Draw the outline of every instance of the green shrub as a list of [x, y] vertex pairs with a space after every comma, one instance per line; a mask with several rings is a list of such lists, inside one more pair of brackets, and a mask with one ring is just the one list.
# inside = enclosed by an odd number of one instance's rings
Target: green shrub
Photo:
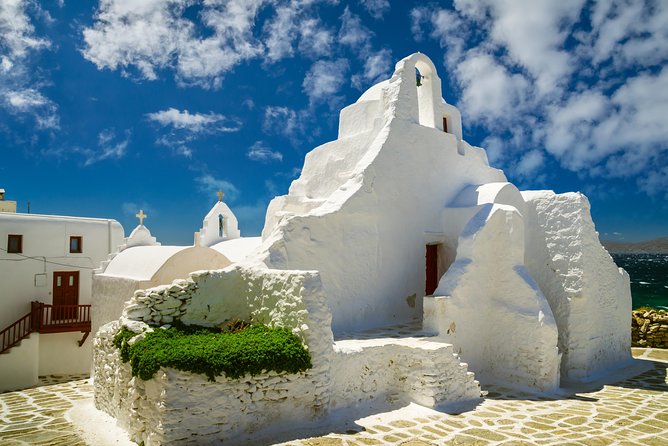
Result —
[[130, 346], [127, 341], [136, 334], [123, 327], [115, 336], [113, 343], [120, 350], [121, 358], [124, 362], [130, 361], [133, 375], [145, 380], [150, 380], [160, 367], [170, 367], [183, 371], [205, 374], [211, 382], [223, 373], [229, 378], [239, 378], [248, 373], [253, 376], [258, 375], [265, 371], [296, 373], [312, 368], [310, 355], [299, 338], [286, 328], [272, 328], [262, 325], [251, 326], [240, 331], [232, 333], [206, 327], [192, 326], [177, 324], [168, 329], [157, 329]]

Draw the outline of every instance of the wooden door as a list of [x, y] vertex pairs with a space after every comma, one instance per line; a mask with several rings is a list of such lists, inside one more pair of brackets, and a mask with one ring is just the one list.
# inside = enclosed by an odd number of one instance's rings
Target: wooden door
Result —
[[432, 295], [436, 289], [438, 285], [438, 245], [433, 244], [431, 245], [426, 245], [426, 276], [425, 295]]
[[54, 308], [58, 306], [67, 306], [78, 305], [79, 291], [79, 271], [68, 271], [66, 272], [54, 272], [53, 291], [53, 312], [52, 317], [54, 320], [71, 319], [76, 312], [76, 308]]

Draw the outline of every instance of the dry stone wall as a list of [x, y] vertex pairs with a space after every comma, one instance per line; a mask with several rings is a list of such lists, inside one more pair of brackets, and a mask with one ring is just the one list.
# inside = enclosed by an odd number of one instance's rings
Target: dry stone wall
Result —
[[95, 402], [97, 407], [115, 416], [119, 422], [130, 434], [133, 441], [147, 445], [186, 444], [210, 444], [218, 442], [247, 444], [251, 436], [255, 440], [263, 435], [269, 437], [275, 428], [304, 424], [321, 415], [323, 408], [322, 401], [327, 392], [327, 384], [312, 370], [306, 373], [291, 374], [268, 372], [255, 376], [247, 375], [238, 379], [218, 378], [216, 382], [209, 382], [205, 376], [162, 367], [151, 380], [145, 381], [131, 375], [130, 364], [122, 362], [119, 352], [113, 345], [113, 337], [120, 326], [119, 321], [103, 326], [95, 341], [95, 362], [106, 366], [95, 368]]
[[123, 317], [133, 320], [143, 322], [150, 325], [157, 325], [159, 326], [172, 323], [175, 319], [179, 319], [186, 314], [186, 308], [198, 286], [194, 279], [200, 279], [197, 274], [188, 279], [175, 280], [171, 285], [163, 285], [145, 290], [139, 290], [135, 291], [133, 296], [123, 309]]
[[668, 311], [651, 309], [652, 310], [637, 310], [632, 312], [632, 337], [633, 347], [668, 348]]
[[[189, 279], [176, 280], [172, 284], [139, 291], [127, 302], [120, 319], [102, 326], [95, 339], [94, 376], [96, 406], [117, 418], [134, 440], [148, 445], [167, 444], [207, 444], [223, 441], [244, 443], [250, 434], [257, 436], [263, 430], [307, 423], [322, 415], [329, 405], [330, 367], [333, 350], [331, 318], [317, 273], [308, 271], [280, 271], [249, 267], [236, 266], [222, 270], [194, 272]], [[178, 319], [188, 324], [221, 325], [232, 318], [288, 328], [303, 339], [311, 354], [313, 367], [305, 373], [295, 374], [268, 372], [252, 377], [248, 375], [239, 379], [219, 377], [215, 383], [208, 382], [205, 376], [164, 368], [160, 369], [152, 380], [144, 381], [132, 376], [129, 364], [122, 362], [118, 349], [113, 344], [113, 337], [122, 326], [139, 333], [160, 329]], [[142, 338], [141, 334], [130, 341]]]
[[332, 389], [331, 404], [333, 408], [345, 408], [345, 410], [364, 410], [367, 406], [382, 410], [401, 404], [415, 402], [427, 407], [444, 407], [473, 402], [480, 399], [480, 386], [473, 373], [467, 371], [467, 367], [454, 352], [451, 344], [441, 343], [430, 337], [409, 337], [401, 338], [354, 339], [337, 341], [334, 348], [337, 367], [332, 369]]

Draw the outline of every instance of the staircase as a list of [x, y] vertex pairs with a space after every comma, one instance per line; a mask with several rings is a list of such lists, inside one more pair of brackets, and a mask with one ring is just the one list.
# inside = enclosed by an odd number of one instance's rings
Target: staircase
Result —
[[18, 344], [33, 332], [44, 333], [82, 332], [84, 335], [78, 343], [81, 348], [91, 331], [91, 305], [50, 305], [35, 301], [31, 303], [31, 311], [0, 332], [0, 355]]

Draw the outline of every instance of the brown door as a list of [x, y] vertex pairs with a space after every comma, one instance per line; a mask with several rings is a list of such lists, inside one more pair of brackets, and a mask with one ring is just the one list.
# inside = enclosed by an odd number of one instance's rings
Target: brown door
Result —
[[438, 245], [432, 244], [434, 245], [426, 245], [426, 276], [425, 295], [432, 295], [436, 289], [438, 285], [438, 279], [437, 275], [438, 267], [438, 256], [437, 251]]
[[76, 308], [56, 308], [57, 306], [72, 305], [78, 305], [79, 289], [79, 271], [69, 271], [67, 272], [54, 272], [53, 293], [53, 319], [65, 319], [72, 318], [76, 312]]

